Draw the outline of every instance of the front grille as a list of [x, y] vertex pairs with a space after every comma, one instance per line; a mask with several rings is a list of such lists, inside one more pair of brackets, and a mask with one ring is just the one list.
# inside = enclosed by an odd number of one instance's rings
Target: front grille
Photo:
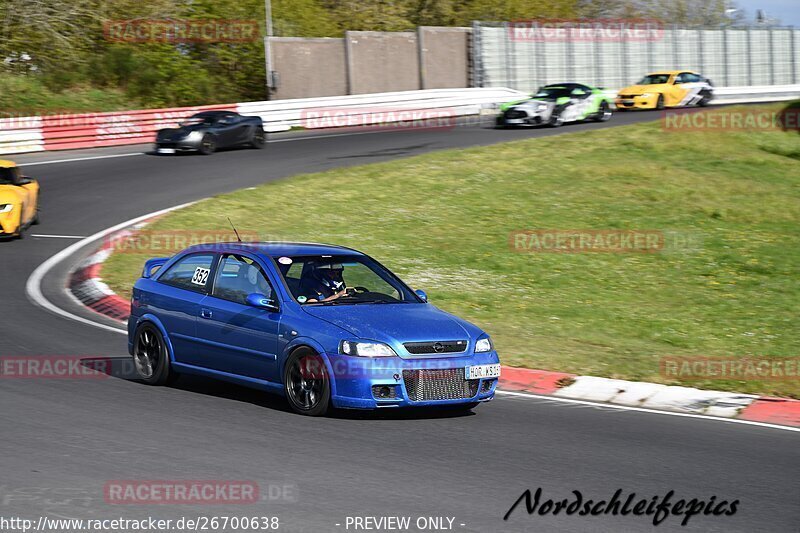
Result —
[[452, 341], [440, 341], [418, 342], [413, 342], [405, 343], [404, 346], [409, 353], [415, 355], [454, 353], [460, 353], [465, 351], [467, 346], [467, 341], [463, 340], [456, 340]]
[[403, 378], [410, 401], [447, 400], [472, 398], [477, 394], [478, 386], [478, 380], [465, 380], [464, 368], [456, 368], [452, 369], [432, 370], [403, 370]]
[[510, 119], [522, 119], [527, 117], [529, 115], [524, 111], [514, 109], [510, 109], [505, 112], [505, 118]]

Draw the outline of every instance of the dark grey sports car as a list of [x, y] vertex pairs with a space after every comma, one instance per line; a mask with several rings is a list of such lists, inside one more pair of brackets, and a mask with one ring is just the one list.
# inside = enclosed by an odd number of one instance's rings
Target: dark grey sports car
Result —
[[217, 149], [242, 145], [248, 145], [255, 148], [262, 148], [266, 142], [262, 119], [255, 116], [244, 116], [232, 111], [205, 111], [196, 114], [186, 119], [176, 128], [168, 128], [159, 130], [156, 136], [155, 149], [158, 154], [173, 153], [180, 151], [197, 151], [202, 154], [209, 155]]

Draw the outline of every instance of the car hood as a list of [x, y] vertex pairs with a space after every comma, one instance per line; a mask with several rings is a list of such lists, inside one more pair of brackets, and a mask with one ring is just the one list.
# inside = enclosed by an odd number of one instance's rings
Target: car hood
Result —
[[531, 110], [536, 111], [541, 104], [546, 104], [549, 108], [555, 106], [555, 101], [547, 99], [531, 99], [512, 107], [518, 109]]
[[18, 186], [12, 185], [0, 185], [0, 204], [11, 203], [15, 204], [19, 203], [22, 193], [22, 188]]
[[184, 126], [176, 128], [165, 128], [158, 131], [158, 136], [168, 138], [182, 138], [194, 131], [207, 131], [210, 127], [199, 124], [194, 125]]
[[[303, 310], [308, 314], [337, 326], [358, 338], [383, 342], [392, 346], [401, 357], [410, 355], [401, 347], [403, 343], [414, 342], [467, 340], [480, 334], [479, 329], [429, 304], [398, 303], [400, 304], [370, 304], [319, 306], [304, 306]], [[452, 356], [464, 355], [459, 353]]]

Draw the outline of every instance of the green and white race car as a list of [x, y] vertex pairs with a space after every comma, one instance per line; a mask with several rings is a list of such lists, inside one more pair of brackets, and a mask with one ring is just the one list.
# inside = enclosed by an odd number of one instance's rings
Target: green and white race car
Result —
[[507, 103], [500, 106], [500, 113], [497, 117], [496, 122], [497, 127], [530, 126], [546, 125], [556, 127], [568, 122], [591, 120], [602, 122], [611, 118], [614, 106], [612, 97], [602, 89], [576, 83], [562, 83], [543, 86], [529, 99]]

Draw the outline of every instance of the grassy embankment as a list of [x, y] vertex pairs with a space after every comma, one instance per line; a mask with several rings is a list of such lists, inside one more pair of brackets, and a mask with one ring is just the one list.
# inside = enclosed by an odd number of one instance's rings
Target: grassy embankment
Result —
[[[668, 132], [659, 122], [446, 152], [297, 177], [213, 198], [159, 220], [154, 229], [226, 229], [228, 215], [242, 227], [276, 238], [340, 243], [362, 250], [379, 259], [415, 287], [427, 290], [433, 304], [477, 323], [492, 334], [504, 364], [618, 378], [675, 383], [659, 374], [661, 356], [739, 357], [754, 356], [797, 357], [800, 353], [798, 306], [800, 294], [800, 135], [775, 131], [731, 132]], [[667, 236], [667, 249], [658, 253], [515, 253], [509, 249], [509, 232], [524, 229], [661, 229]], [[800, 384], [796, 379], [784, 381], [685, 380], [686, 386], [800, 397]], [[117, 253], [103, 271], [113, 289], [126, 296], [146, 256]], [[302, 207], [313, 189], [314, 206]]]

